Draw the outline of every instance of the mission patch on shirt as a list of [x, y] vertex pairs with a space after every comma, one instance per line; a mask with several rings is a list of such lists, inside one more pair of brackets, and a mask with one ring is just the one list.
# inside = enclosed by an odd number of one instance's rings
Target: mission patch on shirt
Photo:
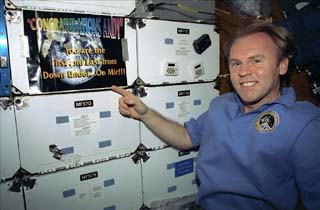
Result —
[[262, 113], [258, 118], [255, 123], [255, 127], [257, 131], [262, 132], [270, 132], [274, 130], [277, 126], [279, 123], [279, 117], [278, 113], [277, 113], [273, 111], [267, 111], [269, 112]]

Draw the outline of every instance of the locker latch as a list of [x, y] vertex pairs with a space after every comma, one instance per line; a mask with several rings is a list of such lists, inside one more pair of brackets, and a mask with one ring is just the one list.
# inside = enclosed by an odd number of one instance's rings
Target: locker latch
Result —
[[12, 185], [9, 189], [9, 191], [14, 192], [21, 192], [21, 188], [24, 187], [26, 187], [26, 189], [31, 189], [34, 187], [36, 180], [30, 178], [32, 174], [24, 169], [23, 168], [19, 168], [19, 169], [15, 174], [12, 179]]
[[137, 25], [139, 29], [145, 27], [146, 24], [145, 23], [141, 18], [131, 18], [129, 22], [126, 24], [133, 29], [137, 29], [136, 28]]
[[8, 60], [6, 56], [0, 56], [0, 68], [7, 68], [8, 66]]
[[143, 80], [141, 78], [137, 78], [133, 84], [132, 91], [133, 94], [142, 98], [148, 95], [147, 94], [147, 93], [144, 87], [144, 83], [145, 84]]
[[139, 210], [149, 210], [151, 209], [144, 204], [143, 203]]
[[25, 99], [24, 101], [22, 97], [16, 97], [14, 100], [14, 104], [17, 110], [21, 110], [27, 108], [29, 106], [28, 103], [26, 103]]
[[138, 96], [142, 98], [146, 96], [147, 96], [147, 92], [146, 92], [144, 87], [140, 86], [142, 87], [138, 87], [136, 90], [136, 92], [137, 94], [135, 95], [140, 95]]
[[133, 160], [135, 164], [140, 160], [141, 160], [142, 158], [143, 162], [145, 162], [150, 158], [147, 154], [146, 152], [147, 150], [147, 146], [146, 148], [143, 144], [139, 144], [139, 145], [135, 151], [133, 156], [132, 159]]
[[61, 149], [60, 150], [56, 144], [51, 144], [53, 145], [49, 145], [49, 151], [53, 153], [53, 157], [56, 159], [60, 160], [62, 158], [63, 152]]
[[6, 99], [1, 100], [3, 99], [0, 99], [0, 107], [4, 110], [6, 110], [13, 105], [13, 100], [8, 98], [9, 99], [4, 98]]

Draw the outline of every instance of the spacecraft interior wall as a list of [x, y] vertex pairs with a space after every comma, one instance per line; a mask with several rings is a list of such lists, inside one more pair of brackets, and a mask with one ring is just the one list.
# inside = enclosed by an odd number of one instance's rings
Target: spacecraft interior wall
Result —
[[110, 0], [106, 1], [92, 0], [88, 1], [60, 0], [6, 0], [7, 4], [6, 5], [10, 8], [27, 9], [49, 11], [74, 12], [78, 13], [95, 14], [100, 14], [116, 16], [125, 16], [130, 14], [134, 10], [135, 6], [135, 0]]

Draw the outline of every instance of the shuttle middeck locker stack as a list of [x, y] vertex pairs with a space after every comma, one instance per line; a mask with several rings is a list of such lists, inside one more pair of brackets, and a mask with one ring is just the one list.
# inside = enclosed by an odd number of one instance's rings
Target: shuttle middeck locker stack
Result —
[[118, 210], [159, 209], [163, 206], [193, 195], [197, 192], [196, 170], [195, 172], [197, 150], [179, 151], [165, 144], [150, 132], [142, 122], [123, 117], [118, 111], [118, 95], [109, 89], [113, 84], [127, 88], [141, 98], [142, 101], [162, 114], [182, 124], [192, 118], [196, 118], [207, 109], [212, 98], [218, 95], [214, 82], [219, 70], [219, 37], [213, 24], [188, 22], [173, 20], [158, 20], [129, 16], [138, 4], [135, 0], [113, 1], [90, 1], [90, 3], [83, 1], [13, 1], [1, 1], [1, 48], [0, 145], [0, 204], [1, 210], [39, 210], [43, 209], [82, 210]]

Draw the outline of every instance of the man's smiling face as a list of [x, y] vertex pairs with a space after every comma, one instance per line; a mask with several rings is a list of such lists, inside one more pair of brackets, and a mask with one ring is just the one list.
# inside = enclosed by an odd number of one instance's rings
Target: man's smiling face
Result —
[[280, 75], [287, 73], [288, 61], [287, 57], [279, 61], [279, 54], [277, 46], [273, 42], [271, 38], [266, 33], [259, 32], [242, 37], [236, 40], [233, 44], [230, 50], [229, 65], [231, 80], [233, 86], [240, 97], [244, 105], [244, 112], [251, 111], [266, 103], [276, 100], [280, 95]]

